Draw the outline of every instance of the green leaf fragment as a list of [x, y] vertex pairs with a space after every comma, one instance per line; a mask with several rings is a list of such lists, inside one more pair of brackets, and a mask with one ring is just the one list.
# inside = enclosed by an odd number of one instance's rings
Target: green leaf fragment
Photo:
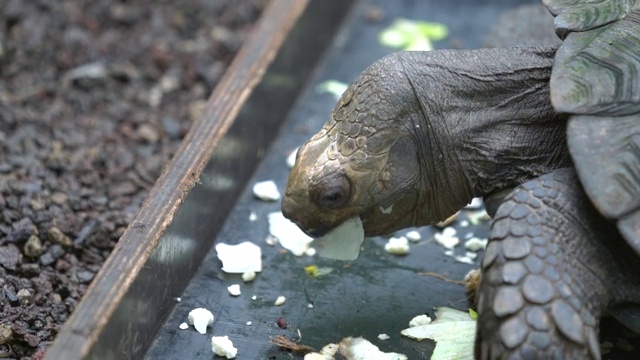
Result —
[[436, 346], [431, 358], [433, 360], [453, 360], [474, 359], [474, 346], [476, 327], [476, 323], [473, 313], [477, 319], [477, 314], [472, 310], [465, 312], [446, 307], [441, 307], [436, 309], [436, 315], [437, 319], [428, 324], [408, 328], [401, 331], [402, 335], [419, 340], [430, 339], [436, 341]]
[[333, 95], [339, 99], [348, 87], [348, 84], [335, 80], [328, 80], [321, 83], [316, 87], [316, 91], [321, 94], [328, 93]]
[[379, 35], [379, 41], [382, 45], [395, 48], [400, 48], [407, 51], [428, 51], [433, 49], [432, 41], [438, 41], [446, 38], [448, 34], [448, 30], [446, 26], [440, 23], [420, 21], [398, 18], [391, 25], [382, 31]]

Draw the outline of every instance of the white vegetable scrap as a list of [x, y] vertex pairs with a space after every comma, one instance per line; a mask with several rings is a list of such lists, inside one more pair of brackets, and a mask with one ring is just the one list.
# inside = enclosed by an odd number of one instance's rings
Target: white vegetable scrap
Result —
[[278, 244], [279, 240], [275, 236], [271, 235], [268, 235], [265, 240], [266, 244], [270, 246], [274, 246]]
[[432, 360], [455, 359], [473, 359], [476, 322], [469, 313], [445, 307], [436, 308], [436, 315], [437, 319], [428, 324], [408, 328], [401, 331], [402, 335], [418, 340], [429, 339], [436, 341], [436, 346], [431, 358]]
[[286, 301], [286, 297], [284, 296], [278, 296], [274, 303], [275, 306], [279, 306], [283, 305]]
[[488, 239], [480, 239], [476, 237], [471, 238], [465, 242], [465, 248], [470, 251], [475, 252], [477, 252], [486, 248], [488, 241]]
[[434, 236], [436, 242], [442, 246], [447, 249], [452, 249], [460, 243], [459, 238], [455, 234], [455, 229], [449, 227], [444, 229], [441, 233], [436, 233]]
[[242, 280], [245, 282], [249, 282], [253, 281], [256, 277], [256, 272], [254, 271], [245, 271], [242, 275]]
[[474, 263], [473, 259], [465, 255], [466, 256], [454, 256], [454, 259], [458, 262], [462, 263], [469, 264], [473, 265]]
[[483, 205], [483, 201], [481, 197], [475, 197], [477, 198], [473, 198], [471, 202], [467, 205], [464, 207], [467, 209], [480, 209]]
[[315, 248], [309, 247], [311, 248], [309, 248], [305, 251], [305, 255], [311, 257], [313, 257], [316, 253], [317, 252]]
[[417, 242], [421, 240], [421, 234], [417, 231], [413, 230], [406, 233], [405, 236], [409, 241], [413, 242]]
[[339, 345], [339, 353], [348, 359], [346, 360], [358, 360], [362, 359], [373, 360], [407, 360], [408, 358], [406, 355], [398, 353], [387, 353], [380, 351], [380, 349], [367, 340], [361, 337], [356, 338], [348, 337], [342, 340]]
[[286, 161], [287, 166], [291, 169], [294, 165], [297, 157], [297, 153], [299, 149], [299, 148], [300, 147], [296, 148], [287, 156]]
[[364, 240], [364, 229], [360, 218], [356, 216], [347, 220], [337, 227], [332, 230], [324, 236], [316, 240], [321, 247], [319, 254], [323, 257], [337, 260], [348, 261], [355, 260], [359, 254], [361, 246]]
[[246, 324], [247, 326], [251, 326], [252, 325], [252, 321], [247, 321]]
[[338, 345], [331, 343], [324, 346], [319, 352], [315, 352], [311, 353], [305, 355], [304, 360], [333, 360], [335, 359], [334, 355], [338, 352]]
[[269, 181], [258, 182], [254, 184], [253, 189], [253, 194], [258, 198], [264, 201], [275, 201], [280, 199], [280, 194], [274, 181], [268, 180]]
[[249, 221], [256, 221], [257, 219], [257, 215], [255, 211], [251, 211], [251, 212], [249, 216]]
[[212, 350], [216, 355], [224, 357], [228, 359], [232, 359], [236, 357], [238, 349], [233, 346], [232, 341], [226, 336], [213, 336], [211, 340]]
[[180, 324], [179, 327], [181, 330], [185, 330], [189, 328], [189, 325], [185, 322], [184, 322]]
[[196, 308], [189, 312], [188, 316], [188, 320], [190, 324], [194, 326], [197, 331], [202, 334], [206, 334], [207, 327], [212, 324], [213, 324], [214, 320], [214, 315], [208, 310], [204, 308]]
[[307, 304], [307, 308], [312, 309], [314, 308], [314, 305], [312, 303], [308, 303], [310, 304]]
[[386, 334], [383, 333], [378, 335], [378, 339], [383, 340], [383, 341], [386, 340], [390, 339], [390, 336]]
[[257, 296], [255, 295], [254, 295], [250, 298], [254, 301], [256, 301], [257, 300]]
[[313, 240], [313, 239], [300, 230], [299, 227], [289, 220], [284, 217], [281, 212], [273, 212], [268, 215], [269, 227], [269, 231], [272, 236], [276, 237], [281, 245], [296, 256], [300, 256], [304, 255]]
[[426, 325], [432, 322], [432, 320], [429, 316], [425, 314], [421, 314], [421, 315], [416, 316], [412, 319], [411, 319], [409, 323], [409, 327], [414, 327], [419, 326]]
[[467, 215], [468, 218], [472, 225], [478, 225], [491, 219], [487, 212], [483, 209], [481, 210], [475, 211], [468, 214]]
[[223, 264], [222, 271], [229, 273], [243, 273], [249, 271], [260, 272], [262, 268], [261, 250], [260, 247], [250, 242], [245, 242], [235, 245], [231, 245], [223, 243], [216, 244], [215, 249], [219, 258]]
[[235, 284], [231, 285], [227, 288], [230, 295], [233, 296], [237, 296], [241, 295], [241, 291], [240, 286], [239, 284]]
[[410, 252], [410, 248], [409, 243], [407, 237], [402, 236], [398, 238], [391, 237], [385, 245], [385, 251], [391, 254], [398, 255], [406, 255]]

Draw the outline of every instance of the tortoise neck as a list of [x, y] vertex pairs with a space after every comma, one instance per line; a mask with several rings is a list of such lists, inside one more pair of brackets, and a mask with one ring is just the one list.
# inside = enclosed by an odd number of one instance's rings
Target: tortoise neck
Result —
[[440, 191], [424, 191], [422, 203], [436, 206], [436, 218], [450, 215], [468, 203], [473, 197], [489, 195], [497, 191], [511, 187], [559, 167], [567, 166], [570, 162], [565, 144], [565, 121], [555, 114], [549, 98], [549, 81], [555, 48], [551, 47], [487, 49], [465, 51], [440, 51], [432, 53], [408, 53], [402, 56], [403, 66], [419, 104], [415, 117], [410, 118], [408, 126], [414, 129], [420, 148], [422, 188]]

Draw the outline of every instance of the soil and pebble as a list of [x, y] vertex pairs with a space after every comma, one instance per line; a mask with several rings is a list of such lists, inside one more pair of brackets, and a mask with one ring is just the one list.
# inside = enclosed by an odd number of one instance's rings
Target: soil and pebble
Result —
[[266, 0], [120, 1], [113, 0], [49, 1], [4, 0], [0, 4], [0, 358], [40, 359], [75, 307], [169, 160], [266, 4]]

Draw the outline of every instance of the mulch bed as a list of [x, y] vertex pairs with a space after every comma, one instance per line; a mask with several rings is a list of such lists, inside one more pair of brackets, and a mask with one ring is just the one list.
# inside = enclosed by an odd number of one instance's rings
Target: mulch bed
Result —
[[41, 357], [75, 307], [169, 160], [266, 4], [266, 0], [206, 0], [156, 1], [74, 0], [60, 1], [38, 0], [5, 0], [0, 4], [0, 358], [28, 359]]

